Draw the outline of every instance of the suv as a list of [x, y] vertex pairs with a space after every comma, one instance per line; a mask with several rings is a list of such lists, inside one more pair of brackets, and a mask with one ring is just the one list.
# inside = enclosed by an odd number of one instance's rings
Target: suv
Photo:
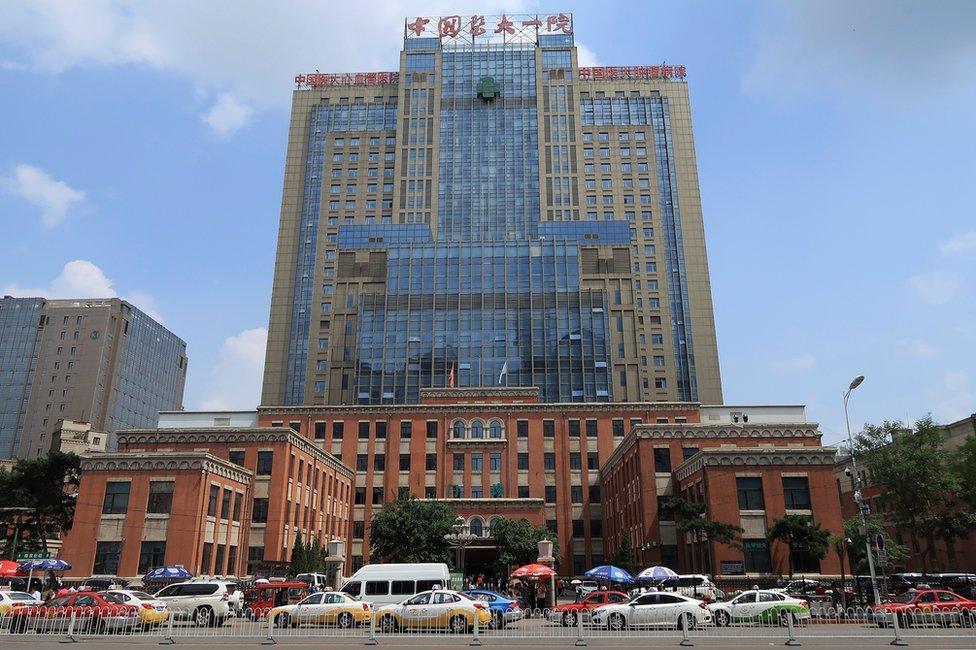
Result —
[[692, 598], [713, 601], [722, 600], [726, 597], [724, 592], [718, 589], [709, 576], [701, 574], [690, 574], [667, 578], [658, 585], [659, 591], [673, 591]]
[[156, 598], [166, 603], [174, 615], [188, 617], [199, 627], [221, 626], [232, 613], [231, 596], [232, 589], [240, 593], [235, 587], [220, 581], [181, 582], [167, 586], [155, 594]]

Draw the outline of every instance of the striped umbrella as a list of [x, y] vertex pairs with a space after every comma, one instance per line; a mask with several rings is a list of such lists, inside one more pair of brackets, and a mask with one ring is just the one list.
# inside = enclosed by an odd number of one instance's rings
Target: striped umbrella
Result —
[[555, 572], [552, 568], [539, 564], [529, 564], [519, 568], [512, 572], [511, 577], [519, 578], [536, 579], [544, 578], [548, 579], [555, 576]]

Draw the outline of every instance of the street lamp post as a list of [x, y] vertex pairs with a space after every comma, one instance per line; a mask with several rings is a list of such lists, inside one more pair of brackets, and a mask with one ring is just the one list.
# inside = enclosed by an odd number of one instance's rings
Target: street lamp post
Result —
[[851, 457], [851, 470], [853, 474], [852, 479], [854, 490], [853, 498], [858, 508], [862, 523], [862, 531], [865, 536], [865, 545], [873, 595], [875, 605], [880, 605], [880, 597], [878, 589], [873, 554], [873, 546], [868, 526], [869, 507], [863, 498], [862, 489], [862, 482], [857, 469], [856, 460], [849, 421], [848, 404], [851, 392], [859, 386], [864, 380], [864, 375], [859, 375], [853, 379], [844, 395], [845, 420], [847, 431], [849, 448]]
[[471, 543], [472, 539], [466, 529], [464, 517], [457, 516], [453, 528], [453, 532], [448, 537], [448, 541], [455, 551], [455, 565], [461, 574], [462, 584], [464, 579], [464, 557], [465, 547]]

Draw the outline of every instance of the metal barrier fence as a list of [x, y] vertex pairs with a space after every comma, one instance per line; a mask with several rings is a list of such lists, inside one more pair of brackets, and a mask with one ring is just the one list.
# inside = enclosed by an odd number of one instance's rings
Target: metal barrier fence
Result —
[[640, 639], [650, 644], [686, 646], [709, 639], [728, 641], [739, 639], [790, 645], [821, 639], [873, 640], [898, 645], [935, 638], [959, 638], [976, 643], [976, 610], [915, 611], [895, 613], [868, 608], [826, 609], [811, 613], [780, 611], [752, 616], [750, 621], [723, 616], [719, 608], [691, 610], [685, 607], [643, 612], [625, 604], [600, 611], [541, 610], [486, 616], [466, 608], [437, 612], [419, 609], [408, 618], [386, 608], [368, 609], [304, 617], [295, 610], [268, 618], [267, 612], [244, 611], [239, 617], [200, 616], [200, 610], [157, 613], [119, 607], [108, 609], [87, 608], [61, 609], [31, 607], [12, 610], [0, 617], [0, 635], [40, 634], [61, 637], [64, 642], [81, 641], [112, 635], [129, 635], [166, 644], [177, 644], [182, 640], [209, 638], [246, 640], [270, 645], [286, 639], [311, 639], [375, 645], [385, 639], [439, 638], [476, 645], [484, 643], [538, 639], [580, 646], [616, 638]]

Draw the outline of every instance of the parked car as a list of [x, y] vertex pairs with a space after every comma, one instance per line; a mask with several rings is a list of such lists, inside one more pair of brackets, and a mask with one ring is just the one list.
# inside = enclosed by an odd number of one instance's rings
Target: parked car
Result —
[[80, 581], [79, 586], [88, 588], [86, 590], [98, 592], [113, 589], [124, 589], [129, 587], [129, 581], [115, 576], [103, 575], [99, 575], [86, 578]]
[[145, 626], [151, 626], [158, 625], [167, 620], [169, 616], [169, 608], [165, 602], [145, 592], [125, 589], [109, 590], [99, 593], [104, 597], [113, 596], [121, 602], [139, 607], [140, 622]]
[[491, 621], [491, 615], [484, 603], [476, 602], [459, 592], [448, 590], [434, 590], [420, 593], [397, 604], [384, 605], [377, 610], [376, 615], [381, 631], [392, 632], [404, 629], [446, 630], [455, 633], [465, 633], [474, 626], [476, 619], [480, 626], [487, 628]]
[[735, 622], [766, 623], [778, 622], [782, 625], [787, 625], [790, 617], [795, 622], [810, 618], [811, 612], [808, 601], [796, 598], [777, 590], [760, 590], [744, 592], [728, 602], [714, 603], [708, 605], [717, 626], [728, 626]]
[[581, 596], [586, 596], [591, 593], [599, 590], [599, 586], [597, 582], [593, 580], [582, 580], [578, 586], [580, 590]]
[[43, 602], [35, 599], [30, 593], [18, 591], [0, 591], [0, 617], [7, 616], [14, 608], [29, 605], [39, 605]]
[[290, 581], [259, 583], [244, 593], [244, 608], [247, 616], [254, 620], [261, 619], [273, 608], [297, 604], [309, 596], [309, 583], [297, 581]]
[[90, 631], [96, 634], [101, 634], [112, 631], [119, 632], [131, 631], [140, 624], [138, 607], [120, 602], [116, 597], [107, 594], [103, 596], [94, 592], [77, 592], [52, 599], [41, 605], [33, 605], [18, 607], [12, 610], [10, 628], [13, 633], [25, 633], [31, 630], [38, 632], [66, 632], [73, 617], [75, 629], [81, 631]]
[[961, 595], [967, 598], [976, 599], [976, 574], [970, 573], [941, 573], [934, 576], [938, 579], [938, 586], [944, 589]]
[[329, 583], [329, 579], [326, 574], [314, 573], [298, 573], [295, 578], [296, 581], [306, 582], [307, 584], [318, 587], [320, 589], [326, 589], [326, 590], [335, 586]]
[[492, 627], [499, 629], [506, 625], [524, 619], [524, 612], [520, 606], [519, 601], [488, 590], [474, 589], [462, 593], [475, 601], [484, 602], [488, 606], [489, 612], [492, 616]]
[[822, 595], [828, 595], [832, 594], [834, 590], [832, 585], [828, 582], [809, 579], [797, 579], [787, 582], [783, 588], [770, 589], [769, 591], [783, 592], [792, 596], [801, 596], [813, 594]]
[[408, 597], [434, 589], [445, 589], [450, 583], [450, 574], [447, 565], [442, 563], [392, 563], [366, 565], [355, 572], [342, 586], [339, 590], [357, 599], [367, 601], [374, 605], [397, 604]]
[[231, 614], [232, 608], [230, 603], [231, 593], [228, 589], [227, 584], [221, 581], [194, 581], [172, 584], [155, 593], [156, 598], [164, 602], [176, 615], [187, 616], [199, 627], [222, 625]]
[[689, 574], [681, 575], [665, 579], [658, 584], [658, 590], [663, 591], [676, 592], [693, 598], [714, 601], [725, 599], [725, 593], [716, 587], [710, 576], [702, 574]]
[[278, 627], [296, 627], [302, 624], [336, 625], [341, 628], [351, 628], [370, 620], [372, 611], [369, 603], [357, 601], [344, 592], [321, 592], [309, 595], [303, 600], [297, 603], [275, 607], [270, 610], [270, 615]]
[[553, 622], [560, 623], [564, 626], [577, 626], [577, 618], [581, 612], [591, 612], [598, 607], [609, 604], [617, 604], [629, 602], [631, 598], [625, 592], [603, 590], [592, 592], [577, 603], [567, 603], [555, 606], [550, 612], [549, 618]]
[[868, 609], [867, 619], [874, 622], [880, 627], [885, 627], [891, 624], [891, 614], [897, 615], [899, 626], [908, 627], [916, 623], [929, 623], [946, 624], [957, 622], [968, 627], [976, 627], [976, 600], [972, 600], [950, 591], [937, 589], [923, 589], [907, 592], [889, 602]]
[[599, 627], [606, 627], [611, 630], [617, 631], [630, 627], [675, 627], [681, 630], [687, 621], [690, 628], [711, 624], [712, 616], [705, 602], [677, 593], [651, 592], [639, 595], [625, 603], [607, 605], [596, 608], [592, 614], [592, 625]]

